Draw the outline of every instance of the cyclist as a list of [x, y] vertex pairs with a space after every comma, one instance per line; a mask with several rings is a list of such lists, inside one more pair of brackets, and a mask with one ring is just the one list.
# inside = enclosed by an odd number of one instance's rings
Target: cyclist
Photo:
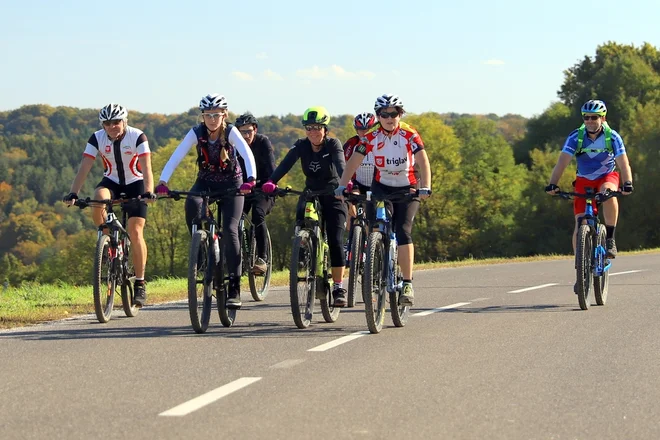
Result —
[[[625, 195], [632, 193], [633, 189], [631, 169], [622, 138], [616, 131], [610, 128], [606, 121], [607, 108], [604, 102], [600, 100], [590, 100], [582, 105], [581, 112], [584, 122], [582, 126], [570, 133], [565, 143], [545, 189], [546, 193], [553, 194], [559, 192], [558, 182], [566, 168], [575, 155], [577, 164], [577, 175], [574, 184], [576, 193], [584, 193], [587, 186], [599, 191], [609, 189], [615, 191], [619, 188], [620, 176], [624, 182], [621, 192]], [[615, 241], [615, 231], [618, 215], [618, 202], [616, 198], [612, 198], [603, 203], [605, 222], [607, 235], [606, 246], [608, 258], [615, 258], [617, 254], [617, 249]], [[577, 220], [584, 212], [586, 205], [586, 199], [575, 197], [574, 202], [575, 225], [572, 241], [574, 253], [576, 248]], [[617, 165], [621, 172], [621, 176], [615, 169]]]
[[[95, 189], [94, 198], [98, 200], [107, 199], [118, 199], [122, 193], [128, 198], [142, 197], [148, 200], [153, 199], [153, 177], [149, 144], [146, 136], [142, 131], [127, 124], [128, 114], [126, 108], [118, 104], [112, 103], [100, 109], [99, 118], [102, 128], [89, 137], [79, 169], [68, 194], [62, 201], [71, 206], [76, 199], [96, 158], [100, 154], [104, 168], [104, 176]], [[143, 234], [147, 213], [147, 206], [144, 201], [126, 206], [128, 219], [126, 227], [132, 244], [132, 254], [136, 278], [134, 284], [134, 303], [139, 306], [145, 305], [147, 299], [145, 277], [145, 269], [147, 258], [147, 248]], [[101, 226], [105, 221], [105, 207], [93, 207], [92, 214], [95, 224]]]
[[[330, 121], [330, 117], [325, 107], [311, 107], [304, 112], [302, 123], [307, 133], [306, 138], [298, 139], [261, 189], [268, 193], [274, 192], [277, 187], [277, 183], [292, 167], [299, 159], [306, 178], [305, 189], [320, 190], [330, 187], [336, 187], [340, 176], [343, 172], [345, 163], [342, 146], [339, 140], [328, 136], [328, 125]], [[343, 287], [344, 259], [343, 250], [343, 237], [346, 224], [346, 204], [342, 201], [338, 200], [332, 194], [319, 197], [328, 240], [333, 283], [332, 292], [335, 307], [343, 307], [347, 305], [346, 291]], [[296, 218], [298, 223], [304, 219], [305, 198], [301, 197], [297, 205]]]
[[[158, 194], [165, 194], [169, 191], [167, 183], [175, 170], [192, 147], [196, 145], [198, 170], [197, 178], [190, 191], [195, 192], [218, 192], [235, 188], [243, 194], [251, 192], [256, 180], [256, 168], [253, 154], [236, 127], [225, 122], [228, 106], [225, 96], [217, 94], [209, 94], [201, 99], [199, 105], [202, 121], [190, 130], [169, 159], [162, 172], [156, 190]], [[243, 197], [227, 197], [220, 202], [220, 207], [229, 281], [227, 308], [240, 308], [242, 304], [240, 298], [241, 254], [238, 227], [243, 208], [244, 201]], [[202, 199], [198, 197], [188, 196], [185, 204], [186, 220], [190, 233], [194, 219], [201, 218]], [[243, 173], [237, 159], [237, 154], [244, 158], [247, 178], [243, 180]]]
[[[250, 112], [246, 112], [237, 118], [235, 124], [241, 134], [250, 148], [254, 157], [259, 181], [255, 184], [258, 188], [269, 179], [275, 167], [273, 147], [268, 137], [258, 132], [258, 121]], [[243, 210], [247, 215], [252, 208], [252, 223], [255, 227], [257, 258], [252, 269], [253, 273], [260, 275], [267, 271], [267, 254], [266, 250], [267, 232], [267, 226], [264, 219], [270, 212], [274, 205], [274, 198], [268, 197], [261, 197], [249, 203], [245, 203]], [[242, 156], [239, 160], [244, 171], [246, 169]]]
[[[412, 284], [412, 277], [414, 257], [414, 247], [411, 233], [415, 215], [419, 208], [419, 198], [423, 199], [431, 194], [431, 175], [430, 166], [421, 137], [413, 127], [400, 120], [405, 111], [403, 102], [397, 95], [385, 94], [376, 99], [374, 109], [380, 123], [370, 129], [363, 138], [348, 162], [336, 192], [338, 198], [343, 198], [343, 192], [362, 162], [369, 153], [373, 153], [375, 171], [370, 189], [375, 197], [398, 193], [414, 193], [419, 185], [418, 197], [393, 204], [393, 224], [398, 244], [398, 256], [404, 280], [402, 293], [399, 299], [400, 304], [412, 306], [414, 302], [414, 290]], [[419, 169], [419, 180], [415, 172], [416, 165]]]

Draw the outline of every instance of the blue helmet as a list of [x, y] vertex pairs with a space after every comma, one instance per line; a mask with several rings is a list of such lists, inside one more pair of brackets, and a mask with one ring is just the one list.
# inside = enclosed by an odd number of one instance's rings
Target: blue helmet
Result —
[[588, 100], [581, 108], [581, 113], [583, 114], [590, 113], [597, 114], [601, 116], [605, 116], [607, 112], [606, 106], [604, 102], [600, 100]]

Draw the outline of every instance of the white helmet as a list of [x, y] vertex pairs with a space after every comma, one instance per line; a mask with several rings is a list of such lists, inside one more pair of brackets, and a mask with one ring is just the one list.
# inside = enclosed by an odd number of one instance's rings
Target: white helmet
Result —
[[127, 120], [128, 116], [127, 110], [123, 106], [113, 103], [111, 103], [101, 109], [99, 114], [99, 118], [100, 122], [108, 121], [113, 120]]
[[213, 94], [209, 94], [202, 98], [200, 101], [199, 107], [201, 111], [215, 109], [227, 109], [228, 105], [225, 96], [215, 93]]
[[376, 100], [374, 107], [375, 112], [378, 114], [380, 109], [391, 107], [395, 107], [401, 110], [399, 111], [404, 111], [404, 107], [403, 103], [397, 95], [391, 94], [385, 94], [378, 97]]

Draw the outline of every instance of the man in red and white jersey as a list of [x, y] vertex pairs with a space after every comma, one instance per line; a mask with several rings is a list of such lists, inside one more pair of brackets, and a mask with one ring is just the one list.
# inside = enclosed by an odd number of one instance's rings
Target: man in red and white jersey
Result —
[[[100, 109], [99, 120], [103, 128], [95, 132], [88, 140], [78, 172], [70, 188], [70, 193], [62, 200], [71, 206], [76, 199], [97, 156], [100, 156], [104, 167], [104, 177], [95, 189], [94, 199], [118, 199], [122, 193], [128, 198], [142, 197], [146, 199], [153, 199], [153, 180], [149, 144], [146, 136], [141, 130], [127, 125], [128, 113], [123, 106], [112, 103]], [[147, 203], [141, 202], [127, 206], [127, 231], [131, 240], [133, 260], [136, 278], [134, 288], [135, 304], [142, 307], [146, 302], [145, 269], [147, 257], [147, 248], [143, 235], [147, 212]], [[103, 207], [94, 207], [92, 215], [96, 226], [105, 222], [105, 211]]]

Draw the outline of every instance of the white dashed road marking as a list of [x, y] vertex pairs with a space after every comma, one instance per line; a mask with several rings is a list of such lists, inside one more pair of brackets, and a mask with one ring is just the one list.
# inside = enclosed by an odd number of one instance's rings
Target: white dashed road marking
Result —
[[613, 276], [627, 274], [634, 273], [643, 272], [643, 270], [629, 270], [631, 271], [627, 271], [615, 273], [610, 273], [609, 276]]
[[426, 316], [435, 313], [464, 306], [470, 304], [470, 302], [459, 302], [461, 303], [457, 303], [442, 307], [437, 308], [430, 310], [425, 311], [414, 314], [411, 316], [418, 316], [416, 317]]
[[535, 290], [553, 286], [558, 285], [558, 283], [547, 283], [549, 284], [545, 284], [526, 288], [510, 291], [506, 293], [519, 293], [527, 291]]
[[318, 346], [308, 350], [312, 352], [319, 352], [326, 351], [333, 348], [337, 346], [369, 334], [369, 331], [361, 331], [348, 335]]

